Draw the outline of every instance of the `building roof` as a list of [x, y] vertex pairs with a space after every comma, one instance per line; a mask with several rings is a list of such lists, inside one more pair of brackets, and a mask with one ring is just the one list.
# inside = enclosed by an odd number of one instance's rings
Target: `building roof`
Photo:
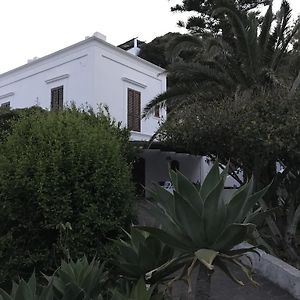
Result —
[[72, 45], [69, 46], [45, 56], [36, 59], [18, 67], [8, 71], [1, 74], [0, 75], [0, 79], [5, 76], [17, 71], [24, 69], [30, 66], [32, 66], [41, 62], [57, 55], [63, 53], [80, 46], [90, 43], [94, 41], [122, 54], [138, 61], [153, 68], [162, 73], [166, 70], [152, 63], [141, 58], [126, 51], [119, 47], [117, 47], [94, 35], [92, 36]]
[[144, 44], [146, 43], [142, 41], [141, 41], [136, 38], [134, 38], [130, 40], [123, 43], [117, 46], [120, 48], [126, 51], [134, 47], [134, 41], [137, 39], [137, 47], [139, 48]]

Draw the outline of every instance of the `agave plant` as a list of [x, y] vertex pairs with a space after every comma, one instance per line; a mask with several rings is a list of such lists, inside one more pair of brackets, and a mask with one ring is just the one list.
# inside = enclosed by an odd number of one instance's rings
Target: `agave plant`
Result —
[[75, 262], [73, 261], [67, 262], [63, 261], [59, 269], [51, 277], [45, 276], [49, 282], [52, 282], [54, 293], [54, 299], [73, 300], [103, 300], [101, 293], [103, 292], [104, 284], [107, 279], [107, 273], [104, 269], [104, 263], [101, 264], [98, 260], [94, 259], [89, 263], [85, 255], [83, 258], [79, 259]]
[[0, 300], [53, 300], [53, 294], [52, 285], [51, 281], [46, 287], [38, 287], [37, 281], [36, 280], [35, 273], [33, 273], [28, 282], [27, 282], [22, 279], [19, 283], [13, 282], [12, 286], [12, 290], [10, 295], [2, 289], [0, 289]]
[[[210, 278], [216, 264], [232, 279], [238, 284], [244, 285], [231, 271], [229, 264], [233, 264], [241, 268], [252, 282], [251, 270], [241, 262], [239, 258], [249, 251], [255, 251], [254, 248], [240, 248], [234, 251], [233, 248], [246, 240], [248, 235], [254, 231], [256, 226], [251, 221], [253, 208], [266, 192], [268, 187], [256, 193], [252, 194], [253, 184], [253, 179], [235, 191], [230, 199], [226, 199], [224, 191], [224, 182], [227, 176], [227, 167], [220, 175], [218, 162], [216, 162], [209, 172], [202, 185], [198, 188], [181, 173], [171, 171], [170, 176], [174, 189], [172, 194], [158, 185], [151, 191], [154, 202], [149, 211], [156, 219], [158, 227], [137, 226], [138, 228], [148, 232], [179, 252], [181, 257], [190, 258], [189, 262], [185, 267], [185, 274], [189, 283], [189, 289], [191, 293], [190, 280], [191, 272], [196, 266], [200, 267], [198, 276], [203, 282], [203, 273], [206, 277], [206, 290], [202, 290], [200, 286], [196, 291], [196, 298], [205, 299], [209, 297]], [[156, 270], [147, 275], [154, 276]]]
[[154, 285], [148, 288], [143, 279], [142, 277], [133, 288], [127, 293], [123, 294], [117, 291], [114, 292], [112, 297], [111, 300], [163, 300], [164, 298], [162, 294], [155, 292], [156, 290], [156, 286]]
[[[174, 249], [164, 244], [160, 240], [146, 232], [133, 227], [131, 230], [131, 234], [127, 233], [129, 239], [128, 241], [120, 240], [115, 242], [117, 245], [119, 250], [119, 254], [116, 258], [116, 263], [119, 273], [127, 279], [137, 282], [140, 278], [144, 278], [147, 284], [152, 284], [168, 282], [174, 276], [174, 272], [181, 266], [178, 260], [174, 259]], [[157, 269], [164, 264], [165, 268], [159, 270], [150, 277], [145, 276], [153, 270]], [[182, 266], [185, 263], [181, 261]]]

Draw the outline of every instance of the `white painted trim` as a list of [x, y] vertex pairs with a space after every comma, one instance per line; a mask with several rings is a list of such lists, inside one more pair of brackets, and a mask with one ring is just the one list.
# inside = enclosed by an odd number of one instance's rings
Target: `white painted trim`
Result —
[[148, 86], [146, 85], [141, 83], [134, 80], [130, 79], [126, 77], [122, 77], [122, 80], [126, 82], [140, 87], [144, 89]]
[[0, 95], [0, 99], [4, 99], [10, 97], [14, 95], [14, 92], [12, 92], [2, 95]]
[[97, 43], [107, 47], [111, 50], [115, 51], [125, 56], [129, 57], [146, 65], [161, 72], [162, 74], [166, 70], [162, 68], [145, 60], [126, 51], [109, 43], [94, 36], [67, 47], [40, 58], [35, 60], [31, 62], [8, 71], [4, 73], [0, 74], [0, 79], [12, 73], [29, 67], [37, 64], [55, 56], [66, 52], [75, 48], [79, 47], [83, 45], [87, 45], [93, 42], [97, 42]]
[[154, 76], [150, 75], [147, 73], [141, 71], [127, 64], [125, 64], [117, 60], [105, 55], [102, 55], [103, 58], [107, 59], [125, 67], [131, 69], [144, 75], [159, 81], [160, 81], [162, 80]]
[[[54, 69], [58, 67], [66, 64], [80, 59], [84, 57], [88, 56], [88, 54], [85, 54], [78, 57], [71, 59], [67, 61], [62, 62], [64, 63], [57, 64], [53, 66], [46, 69], [44, 69], [38, 72], [33, 73], [29, 75], [18, 79], [8, 83], [1, 86], [0, 87], [1, 88], [12, 84], [23, 80], [45, 72], [49, 70]], [[0, 78], [1, 80], [1, 75]]]
[[55, 82], [61, 80], [71, 77], [70, 76], [69, 74], [65, 74], [60, 76], [59, 76], [46, 80], [45, 83], [47, 83], [47, 84]]

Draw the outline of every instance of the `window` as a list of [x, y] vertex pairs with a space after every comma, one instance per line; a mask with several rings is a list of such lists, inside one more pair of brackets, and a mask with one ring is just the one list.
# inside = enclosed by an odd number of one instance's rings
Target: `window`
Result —
[[132, 89], [128, 89], [128, 118], [127, 123], [128, 125], [128, 129], [131, 130], [139, 132], [141, 131], [141, 93]]
[[8, 108], [9, 110], [10, 106], [10, 102], [4, 102], [6, 103], [2, 103], [0, 107], [3, 108]]
[[56, 87], [52, 89], [51, 90], [51, 110], [58, 110], [63, 108], [63, 86], [58, 86], [60, 87]]
[[155, 106], [155, 109], [154, 116], [158, 118], [160, 117], [160, 110], [159, 106]]

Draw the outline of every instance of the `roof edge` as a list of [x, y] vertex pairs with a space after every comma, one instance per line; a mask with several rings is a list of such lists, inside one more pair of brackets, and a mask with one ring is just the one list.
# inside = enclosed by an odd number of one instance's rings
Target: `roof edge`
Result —
[[0, 79], [5, 76], [15, 72], [21, 70], [39, 63], [57, 55], [77, 47], [82, 45], [87, 44], [93, 41], [95, 41], [104, 45], [120, 53], [136, 60], [151, 67], [156, 69], [162, 73], [166, 71], [166, 70], [150, 62], [130, 53], [99, 38], [94, 36], [93, 36], [86, 39], [56, 51], [42, 57], [30, 62], [20, 66], [7, 71], [1, 74], [0, 75]]

